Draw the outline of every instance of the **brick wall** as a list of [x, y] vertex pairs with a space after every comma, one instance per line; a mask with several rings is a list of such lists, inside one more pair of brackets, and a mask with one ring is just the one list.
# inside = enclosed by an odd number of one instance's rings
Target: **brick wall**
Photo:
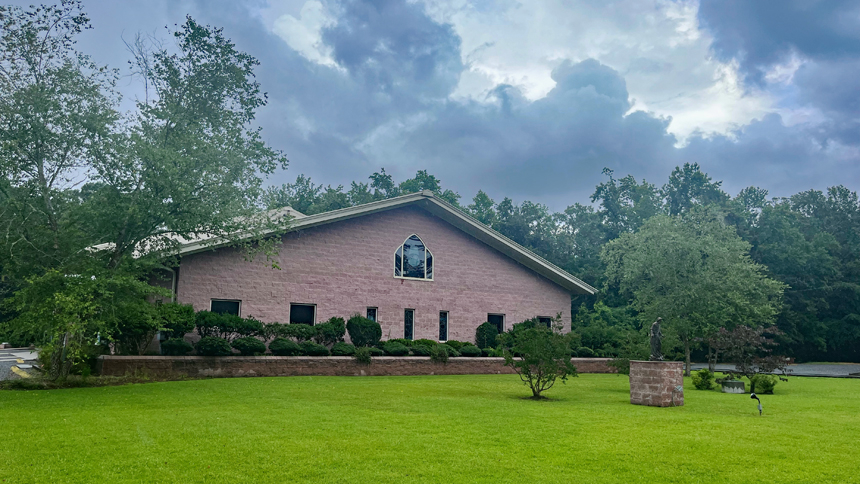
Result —
[[[462, 374], [490, 374], [513, 373], [513, 369], [503, 366], [503, 358], [450, 358], [447, 364], [434, 363], [427, 357], [374, 357], [370, 365], [359, 364], [351, 357], [283, 357], [273, 356], [251, 357], [203, 357], [193, 356], [177, 357], [155, 356], [100, 356], [98, 362], [98, 370], [101, 375], [114, 376], [143, 372], [156, 377], [175, 377], [179, 376], [198, 377], [289, 376], [384, 376]], [[575, 358], [571, 360], [580, 373], [616, 373], [615, 368], [609, 367], [605, 358]]]
[[662, 407], [675, 406], [682, 406], [684, 402], [683, 389], [679, 392], [674, 389], [679, 386], [683, 388], [683, 362], [657, 361], [631, 361], [630, 372], [630, 399], [632, 404]]
[[[506, 314], [506, 327], [536, 316], [554, 317], [560, 312], [566, 329], [570, 327], [570, 295], [566, 290], [418, 207], [404, 207], [286, 234], [275, 261], [281, 269], [273, 269], [263, 255], [248, 263], [241, 251], [227, 248], [183, 257], [179, 271], [178, 301], [193, 304], [196, 310], [209, 310], [211, 299], [240, 299], [242, 317], [252, 316], [266, 322], [288, 322], [290, 303], [317, 304], [317, 323], [337, 315], [346, 318], [357, 312], [365, 316], [366, 307], [377, 307], [384, 339], [404, 337], [404, 308], [415, 309], [414, 338], [438, 339], [439, 311], [449, 311], [449, 340], [474, 341], [476, 327], [487, 319], [488, 312]], [[434, 256], [434, 281], [427, 281], [393, 278], [393, 258], [395, 250], [413, 233], [419, 235]]]

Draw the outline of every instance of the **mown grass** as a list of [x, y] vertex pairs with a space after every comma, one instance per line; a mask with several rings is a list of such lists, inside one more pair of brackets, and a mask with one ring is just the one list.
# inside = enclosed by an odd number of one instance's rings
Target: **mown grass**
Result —
[[615, 375], [582, 375], [549, 391], [550, 401], [527, 401], [528, 390], [512, 375], [483, 376], [375, 377], [317, 377], [218, 379], [42, 391], [0, 391], [0, 427], [5, 445], [0, 446], [0, 482], [433, 482], [620, 483], [643, 482], [790, 482], [795, 483], [860, 482], [860, 380], [799, 378], [777, 385], [776, 394], [762, 397], [765, 413], [761, 418], [749, 396], [697, 390], [686, 380], [686, 406], [675, 408], [654, 408], [629, 405], [628, 378]]

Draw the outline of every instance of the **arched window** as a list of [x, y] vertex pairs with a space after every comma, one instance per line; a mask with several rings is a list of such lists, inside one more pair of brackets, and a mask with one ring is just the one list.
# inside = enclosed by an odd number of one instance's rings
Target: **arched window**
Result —
[[394, 276], [406, 278], [432, 280], [433, 278], [433, 258], [432, 254], [417, 235], [413, 234], [400, 246], [397, 249], [394, 256]]

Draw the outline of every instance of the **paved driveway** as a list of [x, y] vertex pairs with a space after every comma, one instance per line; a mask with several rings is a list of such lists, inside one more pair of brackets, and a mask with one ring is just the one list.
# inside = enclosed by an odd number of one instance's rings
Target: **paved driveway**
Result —
[[[860, 364], [852, 363], [847, 363], [819, 364], [811, 363], [809, 364], [796, 364], [787, 366], [791, 371], [790, 376], [840, 377], [852, 377], [850, 376], [860, 377]], [[735, 365], [727, 364], [719, 364], [715, 366], [717, 371], [733, 370]], [[694, 363], [692, 366], [693, 369], [707, 368], [708, 364]]]
[[14, 349], [0, 349], [0, 380], [20, 378], [22, 373], [27, 374], [33, 372], [32, 365], [37, 364], [37, 352], [24, 348], [16, 348]]

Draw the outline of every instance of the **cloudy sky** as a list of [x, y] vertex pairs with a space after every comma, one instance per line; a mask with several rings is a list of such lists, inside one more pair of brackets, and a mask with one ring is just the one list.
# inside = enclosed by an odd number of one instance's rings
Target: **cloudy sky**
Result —
[[[605, 167], [662, 185], [675, 165], [696, 161], [733, 195], [743, 187], [757, 184], [776, 196], [841, 184], [857, 191], [860, 180], [860, 2], [830, 0], [702, 1], [440, 0], [436, 1], [238, 0], [84, 0], [94, 28], [82, 35], [79, 45], [99, 62], [125, 68], [128, 57], [122, 42], [140, 32], [166, 37], [164, 26], [181, 23], [187, 13], [201, 22], [223, 27], [227, 36], [262, 62], [256, 73], [271, 102], [257, 116], [269, 143], [289, 155], [290, 169], [273, 177], [272, 183], [290, 182], [301, 172], [325, 184], [348, 184], [384, 167], [399, 181], [425, 168], [469, 200], [480, 187], [498, 200], [505, 196], [543, 202], [556, 209], [588, 200]], [[141, 90], [136, 81], [124, 77], [120, 87], [129, 101]]]

